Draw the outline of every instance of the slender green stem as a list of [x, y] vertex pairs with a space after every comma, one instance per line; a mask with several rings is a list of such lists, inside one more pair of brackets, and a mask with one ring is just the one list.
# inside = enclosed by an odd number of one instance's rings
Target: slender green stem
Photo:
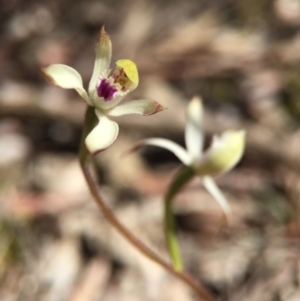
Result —
[[160, 256], [141, 241], [128, 229], [120, 222], [111, 210], [106, 204], [103, 200], [98, 191], [96, 182], [94, 180], [89, 170], [88, 166], [88, 162], [89, 156], [86, 150], [84, 142], [86, 136], [92, 128], [96, 120], [96, 117], [94, 113], [93, 108], [89, 107], [87, 111], [85, 124], [82, 137], [79, 154], [81, 167], [85, 178], [92, 195], [97, 204], [110, 224], [130, 243], [143, 254], [149, 259], [155, 262], [179, 279], [181, 280], [194, 290], [201, 299], [207, 301], [214, 301], [214, 299], [206, 289], [194, 279], [191, 275], [186, 272], [180, 271], [180, 272], [175, 269]]
[[193, 169], [185, 166], [183, 169], [181, 169], [174, 179], [170, 186], [165, 198], [164, 224], [166, 241], [168, 249], [172, 262], [174, 269], [178, 271], [183, 271], [183, 266], [179, 246], [176, 233], [176, 227], [175, 220], [172, 208], [172, 205], [174, 198], [181, 188], [193, 177], [195, 173]]

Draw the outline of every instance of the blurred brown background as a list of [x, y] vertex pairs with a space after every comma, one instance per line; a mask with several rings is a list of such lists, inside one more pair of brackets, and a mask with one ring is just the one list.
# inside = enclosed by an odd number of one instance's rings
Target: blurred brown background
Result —
[[140, 138], [158, 136], [168, 138], [184, 145], [184, 110], [190, 97], [197, 94], [203, 97], [206, 111], [205, 122], [208, 144], [212, 134], [228, 129], [246, 128], [247, 132], [247, 146], [245, 156], [236, 169], [217, 181], [231, 204], [234, 214], [229, 226], [222, 225], [222, 212], [215, 202], [202, 188], [199, 179], [195, 179], [176, 199], [175, 210], [186, 268], [220, 300], [241, 301], [300, 301], [300, 251], [299, 195], [300, 155], [300, 0], [222, 0], [160, 1], [156, 0], [72, 1], [1, 0], [0, 22], [0, 301], [59, 301], [153, 301], [189, 301], [195, 299], [188, 288], [140, 255], [109, 226], [91, 199], [78, 165], [77, 154], [85, 108], [85, 104], [76, 93], [51, 86], [40, 76], [40, 66], [55, 63], [66, 63], [79, 71], [87, 85], [93, 68], [95, 39], [103, 23], [113, 42], [113, 60], [127, 58], [136, 61], [140, 72], [140, 86], [126, 99], [143, 98], [153, 99], [170, 109], [151, 117], [127, 116], [119, 118], [120, 136], [111, 148], [97, 156], [96, 161], [102, 192], [107, 202], [124, 223], [166, 257], [162, 226], [162, 199], [167, 186], [180, 164], [174, 156], [158, 148], [146, 148], [124, 159], [120, 155]]

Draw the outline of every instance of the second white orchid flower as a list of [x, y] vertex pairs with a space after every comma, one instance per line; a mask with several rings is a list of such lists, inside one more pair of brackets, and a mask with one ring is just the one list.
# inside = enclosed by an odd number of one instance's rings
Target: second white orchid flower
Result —
[[186, 149], [174, 142], [163, 138], [151, 138], [140, 141], [134, 148], [138, 148], [143, 145], [151, 145], [161, 147], [170, 151], [176, 155], [183, 164], [190, 167], [202, 178], [202, 182], [207, 191], [217, 200], [227, 216], [230, 212], [230, 208], [226, 199], [216, 184], [212, 177], [217, 176], [226, 172], [233, 168], [241, 158], [244, 151], [245, 143], [245, 133], [243, 130], [235, 131], [229, 131], [224, 133], [220, 136], [215, 136], [210, 147], [203, 154], [203, 149], [204, 135], [202, 130], [203, 112], [202, 102], [199, 97], [194, 97], [190, 102], [187, 108], [187, 119], [185, 131], [185, 137]]
[[119, 129], [118, 124], [107, 117], [110, 116], [118, 116], [130, 114], [150, 115], [158, 112], [164, 109], [161, 105], [154, 101], [146, 100], [137, 100], [128, 102], [123, 104], [119, 104], [124, 97], [138, 86], [139, 78], [137, 68], [134, 62], [126, 59], [117, 61], [115, 70], [112, 73], [110, 67], [112, 51], [112, 45], [110, 37], [105, 31], [103, 26], [97, 39], [95, 52], [96, 56], [93, 73], [89, 84], [88, 91], [84, 90], [82, 79], [79, 73], [74, 69], [66, 65], [60, 64], [54, 64], [42, 69], [43, 74], [50, 83], [65, 89], [75, 89], [84, 100], [91, 106], [95, 108], [95, 113], [98, 118], [99, 122], [87, 136], [85, 140], [86, 147], [90, 154], [94, 155], [99, 152], [108, 148], [114, 142], [118, 135]]

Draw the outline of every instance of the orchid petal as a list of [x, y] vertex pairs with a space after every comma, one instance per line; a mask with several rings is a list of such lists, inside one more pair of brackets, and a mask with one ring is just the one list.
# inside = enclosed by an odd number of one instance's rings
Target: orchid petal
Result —
[[150, 145], [160, 147], [168, 150], [172, 152], [184, 165], [189, 166], [192, 162], [192, 161], [189, 155], [185, 149], [176, 143], [167, 139], [159, 138], [148, 138], [150, 139], [145, 139], [140, 141], [135, 145], [128, 151], [126, 152], [131, 152], [141, 147], [141, 146]]
[[136, 100], [134, 101], [126, 102], [126, 103], [113, 107], [112, 109], [108, 111], [108, 115], [113, 116], [120, 116], [130, 114], [149, 115], [151, 115], [166, 109], [163, 107], [158, 103], [154, 101], [148, 100]]
[[202, 183], [205, 188], [213, 197], [219, 204], [223, 210], [224, 213], [224, 215], [225, 213], [227, 220], [231, 213], [231, 209], [225, 197], [222, 192], [217, 185], [214, 180], [210, 177], [207, 176], [202, 178]]
[[112, 44], [109, 36], [106, 32], [104, 28], [104, 26], [103, 25], [98, 36], [96, 44], [95, 52], [96, 56], [94, 66], [93, 72], [89, 85], [89, 93], [92, 98], [96, 97], [96, 93], [95, 91], [97, 80], [98, 80], [100, 76], [105, 76], [109, 73], [109, 69], [111, 60], [112, 50]]
[[86, 138], [85, 143], [87, 149], [91, 155], [94, 155], [106, 149], [113, 144], [113, 143], [116, 139], [118, 135], [119, 129], [119, 127], [117, 123], [108, 119], [107, 117], [102, 115], [100, 116], [96, 113], [99, 118], [99, 122], [97, 126], [90, 132]]
[[241, 130], [242, 131], [229, 131], [224, 133], [219, 137], [214, 137], [212, 145], [208, 150], [203, 156], [195, 168], [199, 175], [204, 176], [213, 176], [221, 174], [233, 168], [238, 162], [241, 158], [244, 151], [245, 143], [245, 131]]
[[43, 68], [42, 67], [42, 72], [45, 78], [52, 84], [60, 87], [66, 89], [75, 89], [84, 100], [86, 100], [89, 105], [93, 105], [89, 97], [83, 87], [82, 79], [79, 73], [74, 69], [66, 65], [60, 64], [54, 64], [47, 67]]
[[187, 150], [191, 155], [196, 162], [200, 157], [202, 152], [204, 136], [202, 130], [203, 108], [201, 99], [198, 97], [194, 97], [190, 102], [187, 108], [187, 119], [185, 131], [185, 141]]
[[[103, 97], [98, 97], [98, 95], [95, 96], [94, 99], [95, 107], [100, 108], [103, 110], [108, 110], [112, 108], [113, 108], [118, 105], [127, 94], [129, 91], [127, 93], [122, 92], [121, 95], [116, 96], [116, 97], [109, 101], [105, 101]], [[96, 94], [98, 93], [94, 93]]]

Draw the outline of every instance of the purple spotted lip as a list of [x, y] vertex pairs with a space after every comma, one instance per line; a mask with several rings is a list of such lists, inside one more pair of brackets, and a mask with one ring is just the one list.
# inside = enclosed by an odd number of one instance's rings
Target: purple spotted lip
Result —
[[112, 100], [115, 96], [117, 94], [118, 90], [115, 86], [111, 85], [109, 81], [106, 79], [102, 78], [101, 80], [100, 78], [96, 86], [98, 96], [101, 97], [103, 97], [105, 102]]

